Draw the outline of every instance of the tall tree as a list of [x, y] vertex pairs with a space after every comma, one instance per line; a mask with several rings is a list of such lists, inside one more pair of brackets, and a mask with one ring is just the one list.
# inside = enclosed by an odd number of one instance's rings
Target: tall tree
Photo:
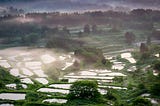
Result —
[[129, 44], [131, 44], [135, 41], [135, 37], [134, 33], [130, 32], [126, 32], [125, 35], [126, 42]]
[[148, 36], [147, 39], [146, 43], [147, 45], [151, 45], [151, 36]]
[[93, 25], [92, 26], [92, 32], [97, 32], [97, 25], [95, 24]]
[[90, 32], [90, 25], [86, 24], [84, 27], [84, 33], [85, 33], [89, 34]]
[[148, 48], [146, 44], [145, 43], [141, 43], [140, 48], [140, 52], [143, 53], [147, 52], [148, 50]]

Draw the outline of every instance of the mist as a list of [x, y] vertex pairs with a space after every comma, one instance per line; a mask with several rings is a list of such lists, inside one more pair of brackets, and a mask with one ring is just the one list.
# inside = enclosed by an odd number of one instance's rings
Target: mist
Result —
[[140, 8], [155, 9], [159, 9], [160, 7], [160, 2], [157, 0], [138, 0], [91, 0], [93, 1], [87, 0], [44, 0], [31, 0], [25, 1], [15, 0], [11, 1], [7, 0], [2, 0], [4, 1], [0, 1], [0, 5], [2, 8], [7, 7], [13, 6], [12, 7], [25, 10], [27, 12], [53, 12], [57, 11], [62, 12], [79, 12], [99, 10], [103, 11], [110, 10], [125, 11], [129, 11], [132, 9]]
[[0, 0], [0, 106], [73, 106], [159, 106], [160, 102], [160, 29], [160, 0]]

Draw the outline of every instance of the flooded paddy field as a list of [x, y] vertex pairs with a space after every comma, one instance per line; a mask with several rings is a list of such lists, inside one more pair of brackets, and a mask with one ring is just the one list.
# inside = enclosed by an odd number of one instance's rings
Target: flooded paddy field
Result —
[[[1, 49], [0, 52], [0, 57], [1, 55], [0, 62], [0, 66], [7, 68], [9, 68], [9, 71], [11, 75], [21, 78], [24, 83], [27, 82], [32, 83], [29, 78], [33, 78], [37, 81], [44, 84], [48, 84], [47, 77], [48, 79], [48, 75], [46, 74], [47, 68], [48, 67], [52, 67], [53, 71], [56, 67], [57, 68], [60, 70], [64, 70], [73, 64], [74, 60], [74, 58], [68, 53], [58, 53], [53, 50], [45, 49], [34, 48], [24, 47], [16, 47], [14, 48]], [[54, 63], [56, 63], [57, 62], [62, 64], [59, 66], [54, 67]]]
[[[99, 85], [98, 86], [98, 91], [102, 94], [106, 94], [108, 88], [125, 90], [127, 89], [122, 87], [116, 86], [105, 86], [101, 83], [112, 83], [114, 78], [118, 76], [122, 77], [126, 77], [128, 75], [126, 75], [121, 72], [114, 72], [114, 70], [120, 70], [124, 68], [125, 64], [121, 62], [115, 61], [117, 60], [112, 60], [114, 64], [112, 68], [112, 69], [109, 70], [105, 69], [84, 69], [79, 71], [73, 72], [66, 74], [63, 73], [66, 69], [74, 64], [75, 59], [73, 53], [59, 52], [58, 52], [53, 49], [37, 48], [21, 47], [17, 47], [13, 48], [9, 48], [0, 50], [0, 65], [4, 67], [9, 69], [9, 73], [14, 76], [20, 79], [22, 88], [27, 90], [29, 86], [35, 84], [35, 82], [38, 82], [39, 84], [46, 85], [45, 87], [41, 87], [34, 92], [55, 94], [57, 93], [65, 95], [69, 93], [69, 90], [72, 85], [73, 82], [80, 80], [97, 80]], [[54, 83], [49, 79], [52, 79], [48, 76], [55, 70], [53, 69], [58, 69], [59, 72], [65, 74], [62, 76], [56, 76], [60, 79], [59, 80], [63, 79], [67, 79], [68, 81], [69, 82], [62, 84], [58, 83]], [[65, 103], [68, 101], [64, 99], [51, 98], [53, 99], [45, 99], [41, 102], [47, 103], [45, 102], [52, 103]], [[1, 95], [0, 93], [0, 98], [6, 100], [14, 100], [14, 96], [17, 94], [11, 93], [13, 94], [7, 93], [2, 93]], [[5, 86], [9, 88], [10, 89], [17, 89], [17, 85], [13, 83], [14, 84], [9, 84]], [[20, 98], [16, 98], [16, 100], [21, 100], [25, 99], [26, 94], [18, 94]], [[47, 72], [48, 67], [50, 67], [54, 70], [49, 73], [47, 73]], [[54, 65], [58, 63], [60, 63], [60, 65], [56, 66]], [[114, 67], [119, 67], [117, 68], [113, 68]], [[119, 68], [122, 67], [123, 65], [123, 68]]]

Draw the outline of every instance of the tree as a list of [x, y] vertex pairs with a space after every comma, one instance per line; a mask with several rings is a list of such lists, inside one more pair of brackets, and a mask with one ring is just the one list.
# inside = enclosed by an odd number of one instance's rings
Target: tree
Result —
[[106, 61], [103, 55], [103, 53], [101, 49], [93, 48], [95, 47], [82, 47], [84, 48], [79, 48], [74, 51], [74, 55], [80, 60], [81, 60], [85, 63], [88, 64], [92, 64], [98, 62], [104, 63], [105, 65]]
[[28, 92], [26, 95], [26, 100], [29, 101], [33, 101], [34, 102], [39, 100], [39, 99], [44, 97], [44, 95], [39, 93], [32, 92]]
[[76, 60], [73, 65], [76, 67], [80, 67], [80, 63]]
[[143, 53], [147, 52], [148, 50], [148, 48], [145, 43], [141, 43], [140, 48], [140, 52]]
[[152, 33], [152, 37], [154, 37], [156, 39], [160, 40], [160, 31], [158, 30], [154, 30]]
[[90, 32], [90, 26], [88, 24], [84, 26], [84, 33], [85, 33], [89, 34]]
[[68, 98], [69, 100], [80, 99], [92, 100], [96, 100], [96, 99], [100, 98], [101, 94], [100, 96], [100, 92], [99, 94], [97, 87], [98, 88], [97, 82], [93, 81], [78, 81], [74, 83], [73, 84], [70, 89], [70, 93], [68, 94]]
[[112, 33], [116, 32], [120, 32], [119, 26], [115, 24], [113, 24], [112, 27], [113, 28], [108, 31], [110, 32], [114, 32]]
[[82, 31], [79, 31], [78, 33], [78, 37], [82, 37], [83, 34]]
[[25, 35], [21, 37], [21, 42], [24, 44], [36, 43], [39, 39], [40, 37], [41, 36], [35, 33], [30, 33], [32, 34]]
[[108, 89], [107, 92], [108, 93], [104, 95], [106, 99], [107, 98], [109, 100], [111, 100], [116, 101], [117, 99], [117, 95], [113, 93], [112, 89]]
[[131, 32], [126, 32], [125, 35], [126, 42], [129, 44], [132, 44], [135, 40], [135, 35]]
[[94, 24], [92, 27], [92, 32], [96, 33], [97, 31], [97, 25]]
[[151, 36], [148, 36], [147, 39], [146, 43], [147, 45], [151, 45]]
[[160, 45], [151, 45], [150, 50], [151, 53], [154, 54], [160, 54]]
[[70, 34], [70, 32], [66, 26], [64, 27], [63, 28], [62, 34], [63, 33], [62, 35], [65, 37], [68, 37]]

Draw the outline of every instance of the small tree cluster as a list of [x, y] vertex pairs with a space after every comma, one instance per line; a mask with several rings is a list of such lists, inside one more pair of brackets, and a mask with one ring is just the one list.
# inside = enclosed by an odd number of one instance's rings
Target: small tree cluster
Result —
[[99, 62], [105, 65], [107, 62], [104, 57], [101, 49], [99, 49], [91, 47], [82, 47], [84, 48], [79, 48], [74, 51], [75, 56], [79, 59], [83, 61], [83, 62], [88, 64], [91, 63], [91, 64]]
[[30, 33], [32, 34], [22, 36], [21, 38], [21, 42], [24, 44], [36, 43], [39, 39], [41, 36], [35, 33]]
[[91, 100], [95, 100], [100, 97], [100, 94], [97, 89], [98, 87], [97, 82], [93, 81], [78, 81], [76, 82], [72, 85], [70, 89], [70, 93], [68, 94], [68, 98], [69, 100], [78, 99], [84, 99]]
[[92, 32], [96, 33], [97, 31], [97, 25], [95, 24], [91, 26], [87, 24], [85, 25], [83, 31], [84, 29], [84, 33], [89, 34]]

